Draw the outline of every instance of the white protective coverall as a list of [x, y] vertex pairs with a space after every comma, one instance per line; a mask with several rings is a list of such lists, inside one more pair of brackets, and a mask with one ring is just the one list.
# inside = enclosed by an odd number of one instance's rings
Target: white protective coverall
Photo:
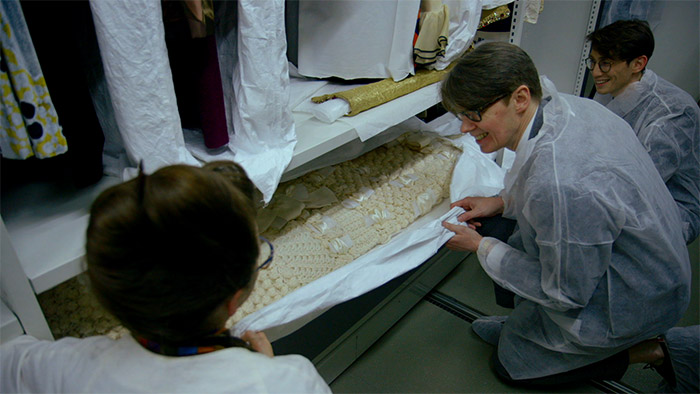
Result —
[[503, 327], [498, 346], [498, 358], [513, 379], [535, 378], [568, 371], [604, 359], [637, 343], [662, 333], [675, 325], [687, 308], [690, 294], [690, 265], [676, 206], [650, 158], [627, 123], [594, 101], [558, 93], [550, 80], [541, 77], [545, 97], [552, 96], [543, 111], [543, 124], [535, 138], [520, 140], [512, 169], [506, 174], [505, 187], [501, 194], [505, 204], [503, 216], [517, 220], [516, 230], [506, 244], [488, 236], [482, 240], [478, 252], [481, 265], [494, 282], [516, 293], [516, 306]]
[[150, 352], [137, 343], [132, 337], [127, 335], [117, 340], [101, 335], [82, 339], [66, 338], [56, 341], [41, 341], [26, 335], [14, 339], [0, 347], [0, 393], [32, 392], [101, 393], [134, 393], [138, 392], [177, 393], [237, 392], [246, 393], [306, 393], [315, 392], [330, 393], [330, 389], [307, 358], [296, 355], [277, 356], [273, 358], [241, 348], [230, 348], [203, 354], [181, 357], [169, 357]]
[[610, 95], [596, 95], [595, 100], [607, 104], [607, 108], [621, 117], [630, 124], [641, 142], [645, 146], [678, 206], [680, 210], [686, 243], [691, 243], [700, 233], [700, 109], [693, 99], [688, 93], [660, 77], [647, 68], [640, 81], [632, 83], [619, 95], [613, 99]]

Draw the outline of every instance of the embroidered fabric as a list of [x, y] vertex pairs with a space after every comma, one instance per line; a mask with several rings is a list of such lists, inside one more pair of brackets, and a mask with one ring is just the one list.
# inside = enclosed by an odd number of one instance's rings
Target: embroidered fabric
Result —
[[[260, 271], [255, 289], [248, 300], [228, 322], [231, 324], [283, 297], [289, 293], [351, 262], [380, 244], [385, 243], [393, 236], [449, 196], [450, 181], [459, 150], [446, 141], [435, 137], [425, 139], [426, 134], [411, 133], [353, 160], [342, 163], [334, 167], [313, 172], [280, 187], [285, 202], [290, 196], [283, 191], [305, 188], [313, 194], [316, 189], [326, 188], [333, 192], [338, 202], [319, 208], [304, 207], [309, 217], [298, 216], [279, 229], [270, 228], [262, 234], [275, 245], [275, 260], [269, 269]], [[271, 204], [260, 212], [260, 217], [268, 217], [267, 211], [276, 211], [279, 199], [274, 195]]]

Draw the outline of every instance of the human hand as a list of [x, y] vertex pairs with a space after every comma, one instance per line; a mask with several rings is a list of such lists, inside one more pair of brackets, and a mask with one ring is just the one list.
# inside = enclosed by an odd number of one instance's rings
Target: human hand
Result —
[[490, 217], [503, 212], [504, 203], [500, 196], [496, 196], [494, 197], [467, 197], [461, 200], [454, 202], [450, 205], [450, 208], [459, 207], [463, 208], [466, 212], [457, 217], [458, 221], [467, 223], [471, 229], [475, 230], [476, 228], [481, 226], [480, 222], [473, 219], [477, 218]]
[[252, 349], [262, 354], [264, 354], [270, 357], [274, 357], [272, 346], [270, 342], [262, 331], [245, 331], [241, 337], [241, 339], [249, 343]]
[[442, 224], [445, 228], [455, 233], [455, 234], [446, 244], [447, 248], [456, 251], [465, 251], [474, 252], [478, 249], [480, 242], [483, 237], [480, 235], [473, 229], [467, 226], [453, 224], [443, 221]]

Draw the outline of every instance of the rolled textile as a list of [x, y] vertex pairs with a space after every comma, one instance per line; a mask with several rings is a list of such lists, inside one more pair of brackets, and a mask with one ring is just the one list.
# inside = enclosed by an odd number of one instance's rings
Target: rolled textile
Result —
[[353, 116], [372, 108], [442, 80], [442, 79], [452, 67], [452, 64], [443, 70], [418, 70], [415, 75], [406, 78], [398, 82], [393, 81], [393, 79], [389, 78], [376, 82], [344, 91], [312, 97], [313, 103], [322, 103], [328, 100], [338, 98], [342, 99], [348, 102], [350, 106], [350, 111], [346, 116]]

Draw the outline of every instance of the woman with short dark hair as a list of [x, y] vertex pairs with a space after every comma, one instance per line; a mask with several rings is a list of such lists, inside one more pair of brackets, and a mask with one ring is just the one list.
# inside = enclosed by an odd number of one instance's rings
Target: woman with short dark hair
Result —
[[224, 325], [252, 291], [259, 269], [271, 262], [271, 250], [260, 256], [260, 240], [258, 236], [249, 180], [242, 169], [234, 162], [218, 162], [210, 168], [176, 165], [165, 167], [149, 175], [142, 173], [136, 178], [105, 190], [92, 204], [86, 244], [87, 274], [96, 297], [131, 333], [115, 341], [103, 335], [81, 339], [66, 338], [53, 342], [23, 336], [1, 346], [2, 392], [331, 392], [308, 359], [295, 355], [274, 357], [270, 343], [262, 332], [247, 332], [240, 338], [232, 337]]

